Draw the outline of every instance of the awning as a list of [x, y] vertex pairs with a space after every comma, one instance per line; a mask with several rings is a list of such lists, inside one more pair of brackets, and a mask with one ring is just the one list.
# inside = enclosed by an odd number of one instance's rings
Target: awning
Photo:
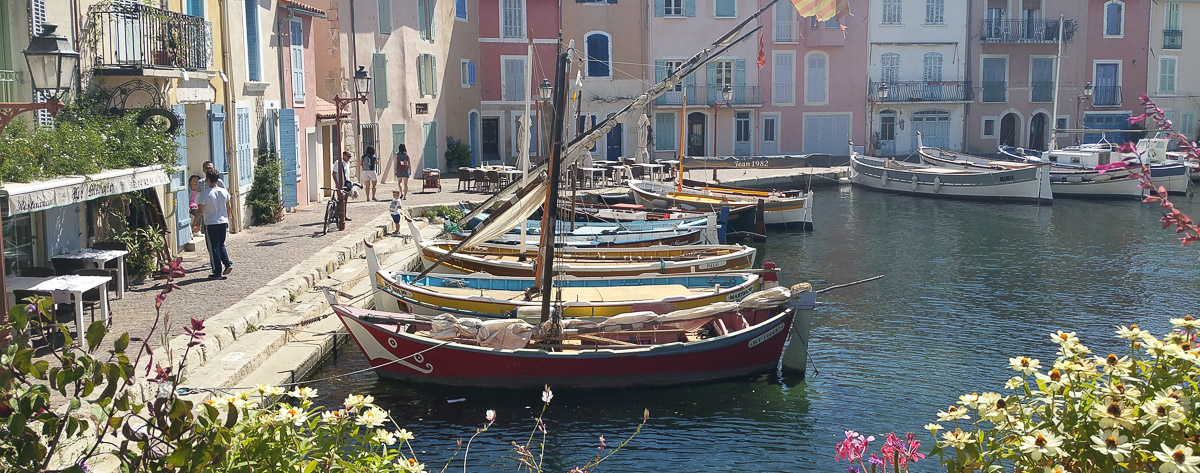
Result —
[[6, 204], [3, 208], [3, 216], [8, 216], [45, 210], [51, 208], [84, 202], [102, 197], [121, 194], [166, 184], [170, 182], [170, 177], [161, 166], [146, 167], [104, 171], [96, 174], [85, 176], [72, 176], [28, 183], [6, 183], [0, 187], [0, 197], [5, 198]]

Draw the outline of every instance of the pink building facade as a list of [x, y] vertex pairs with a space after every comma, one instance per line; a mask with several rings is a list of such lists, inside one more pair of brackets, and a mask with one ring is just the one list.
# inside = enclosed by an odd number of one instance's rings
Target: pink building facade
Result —
[[[478, 0], [479, 62], [477, 75], [480, 86], [481, 101], [480, 105], [479, 146], [476, 162], [514, 164], [518, 154], [516, 146], [518, 121], [524, 113], [524, 103], [531, 90], [533, 99], [537, 99], [537, 88], [544, 78], [554, 82], [555, 61], [560, 27], [560, 12], [557, 0]], [[545, 109], [548, 115], [549, 104], [531, 105], [532, 124], [530, 152], [531, 159], [536, 162], [549, 154], [549, 148], [544, 141], [538, 110]], [[526, 57], [530, 40], [535, 49], [531, 60]], [[531, 68], [530, 81], [525, 80], [527, 68]]]
[[[1140, 94], [1153, 93], [1148, 87], [1146, 70], [1158, 66], [1149, 55], [1150, 12], [1153, 0], [1087, 0], [1087, 28], [1084, 38], [1086, 45], [1085, 77], [1093, 86], [1092, 98], [1083, 104], [1082, 123], [1087, 129], [1124, 129], [1129, 127], [1128, 117], [1141, 114]], [[1106, 137], [1112, 142], [1124, 141], [1127, 137], [1118, 133]], [[1084, 143], [1100, 139], [1099, 134], [1091, 133], [1084, 136]]]
[[285, 191], [292, 185], [294, 194], [285, 195], [285, 202], [295, 207], [302, 207], [317, 200], [306, 191], [310, 185], [320, 180], [319, 167], [310, 170], [310, 154], [316, 154], [319, 141], [310, 142], [306, 137], [311, 133], [314, 137], [319, 123], [317, 111], [317, 84], [315, 42], [318, 32], [314, 27], [321, 26], [320, 31], [328, 31], [326, 11], [307, 5], [284, 0], [279, 2], [277, 12], [280, 38], [277, 44], [281, 67], [280, 72], [282, 109], [277, 112], [278, 120], [279, 154], [285, 165], [283, 178]]
[[[799, 17], [790, 2], [780, 2], [758, 19], [763, 25], [766, 66], [760, 69], [756, 67], [759, 84], [765, 84], [762, 95], [763, 103], [757, 122], [757, 155], [816, 153], [844, 156], [849, 154], [848, 141], [853, 140], [857, 146], [865, 143], [865, 123], [868, 82], [867, 71], [869, 0], [850, 0], [850, 15], [842, 15], [825, 22]], [[759, 0], [758, 7], [766, 6], [767, 1]]]

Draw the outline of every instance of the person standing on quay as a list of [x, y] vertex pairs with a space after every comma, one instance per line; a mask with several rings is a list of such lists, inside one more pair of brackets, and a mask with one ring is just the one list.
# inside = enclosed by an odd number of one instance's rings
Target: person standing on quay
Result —
[[361, 159], [363, 185], [367, 200], [374, 201], [378, 200], [377, 195], [377, 183], [378, 179], [377, 166], [378, 160], [374, 147], [367, 146], [364, 155]]
[[396, 156], [395, 176], [397, 180], [398, 190], [400, 190], [402, 199], [407, 198], [408, 186], [411, 165], [405, 144], [399, 144]]
[[219, 185], [220, 175], [215, 172], [210, 172], [205, 176], [209, 188], [198, 195], [197, 199], [204, 222], [206, 239], [213, 271], [209, 277], [213, 279], [222, 279], [231, 272], [233, 264], [230, 259], [225, 243], [231, 211], [230, 193]]

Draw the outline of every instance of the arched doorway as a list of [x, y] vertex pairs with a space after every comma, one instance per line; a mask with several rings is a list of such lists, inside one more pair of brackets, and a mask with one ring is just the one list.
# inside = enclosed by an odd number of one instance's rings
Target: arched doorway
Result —
[[1039, 150], [1045, 150], [1048, 133], [1048, 116], [1044, 113], [1035, 113], [1031, 118], [1028, 148]]
[[1014, 113], [1007, 113], [1001, 118], [999, 141], [1000, 145], [1009, 146], [1017, 146], [1019, 129], [1019, 117]]
[[706, 142], [706, 114], [698, 112], [693, 112], [688, 115], [687, 122], [687, 156], [706, 156], [705, 146]]

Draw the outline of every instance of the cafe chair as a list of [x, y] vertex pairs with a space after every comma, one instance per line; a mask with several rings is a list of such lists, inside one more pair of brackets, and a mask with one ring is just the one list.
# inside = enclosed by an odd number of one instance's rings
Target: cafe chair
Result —
[[90, 269], [84, 269], [76, 270], [73, 274], [84, 276], [102, 276], [109, 277], [108, 290], [111, 291], [116, 291], [117, 285], [117, 270], [105, 268], [97, 269]]
[[473, 175], [473, 180], [475, 184], [475, 191], [486, 191], [488, 186], [487, 175], [486, 171], [482, 169], [475, 169], [472, 171]]
[[487, 170], [486, 176], [488, 183], [489, 189], [497, 192], [500, 188], [500, 176], [499, 171], [495, 170]]
[[76, 270], [86, 269], [86, 262], [81, 260], [60, 258], [51, 258], [55, 273], [59, 275], [73, 274]]
[[457, 190], [463, 190], [464, 186], [465, 186], [467, 190], [471, 190], [473, 183], [473, 174], [471, 169], [467, 167], [458, 167], [458, 186]]
[[43, 267], [31, 267], [29, 268], [25, 268], [20, 271], [20, 276], [25, 277], [53, 277], [57, 275], [53, 268]]

